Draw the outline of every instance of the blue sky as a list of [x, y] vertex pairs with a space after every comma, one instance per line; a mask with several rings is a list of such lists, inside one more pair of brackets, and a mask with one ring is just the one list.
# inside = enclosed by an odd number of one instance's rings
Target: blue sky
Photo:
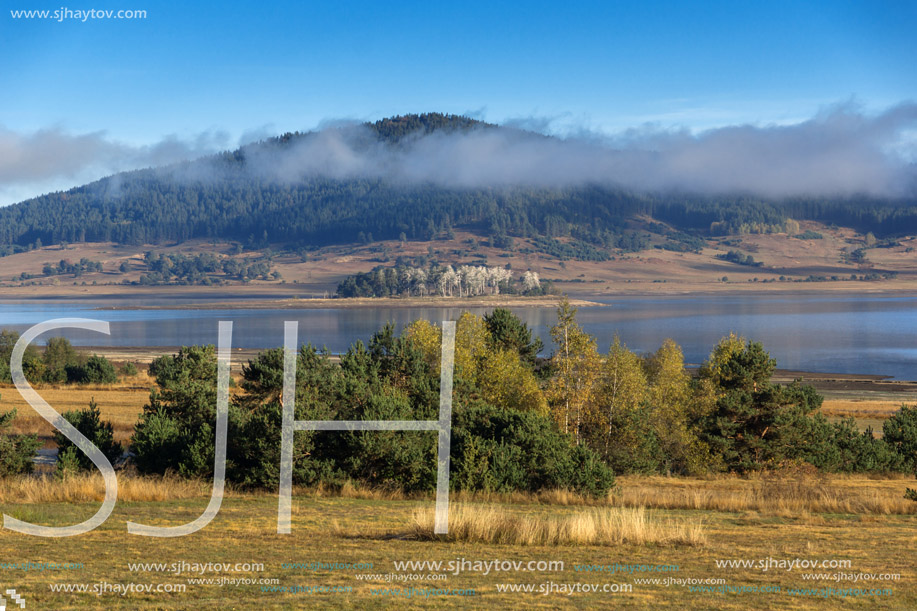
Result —
[[[265, 135], [313, 128], [334, 119], [372, 120], [400, 113], [431, 111], [470, 114], [497, 123], [514, 121], [560, 135], [586, 130], [613, 134], [649, 123], [663, 129], [686, 128], [694, 131], [739, 124], [790, 124], [808, 119], [832, 105], [853, 101], [863, 114], [875, 113], [917, 97], [917, 2], [525, 2], [399, 3], [377, 2], [160, 2], [133, 0], [58, 3], [4, 0], [0, 28], [0, 203], [122, 166], [150, 161], [141, 154], [128, 155], [121, 165], [114, 161], [122, 147], [152, 147], [166, 143], [177, 156], [183, 148], [191, 155]], [[43, 130], [68, 138], [91, 134], [113, 147], [104, 162], [21, 178], [3, 171], [3, 135], [17, 147]], [[146, 19], [14, 19], [10, 10], [145, 9]]]

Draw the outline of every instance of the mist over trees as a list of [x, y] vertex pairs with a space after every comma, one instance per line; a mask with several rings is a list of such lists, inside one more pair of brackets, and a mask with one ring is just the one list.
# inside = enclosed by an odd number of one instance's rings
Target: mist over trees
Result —
[[[740, 193], [718, 196], [659, 191], [640, 192], [598, 182], [564, 185], [448, 185], [388, 177], [383, 171], [368, 172], [360, 166], [340, 173], [303, 173], [302, 162], [309, 169], [321, 160], [311, 148], [332, 136], [321, 133], [290, 133], [229, 152], [171, 166], [122, 173], [67, 191], [46, 195], [0, 209], [0, 255], [43, 244], [111, 241], [131, 245], [184, 241], [196, 238], [234, 240], [252, 248], [276, 245], [290, 248], [357, 242], [361, 233], [377, 240], [429, 240], [460, 227], [494, 239], [495, 244], [508, 244], [513, 237], [547, 240], [543, 248], [561, 248], [558, 237], [569, 238], [599, 250], [573, 255], [579, 258], [605, 257], [604, 249], [637, 250], [646, 246], [629, 224], [636, 216], [657, 219], [696, 236], [785, 231], [789, 220], [812, 220], [849, 227], [881, 237], [917, 232], [917, 205], [916, 201], [852, 195], [832, 198], [820, 196], [771, 199]], [[351, 144], [358, 150], [397, 155], [423, 135], [430, 137], [459, 133], [512, 134], [516, 132], [466, 118], [434, 113], [393, 118], [366, 125]], [[552, 140], [538, 135], [538, 142]]]

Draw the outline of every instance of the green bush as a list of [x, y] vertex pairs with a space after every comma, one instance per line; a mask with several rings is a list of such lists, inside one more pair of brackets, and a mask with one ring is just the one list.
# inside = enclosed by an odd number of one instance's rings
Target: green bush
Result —
[[94, 355], [88, 358], [85, 364], [71, 365], [66, 367], [66, 375], [67, 381], [71, 383], [88, 384], [112, 384], [118, 381], [117, 373], [113, 365], [105, 356]]
[[807, 421], [809, 428], [809, 441], [797, 455], [822, 471], [847, 473], [862, 472], [883, 472], [900, 471], [904, 465], [902, 458], [884, 439], [876, 439], [871, 429], [859, 433], [854, 418], [847, 418], [835, 423], [829, 423], [823, 415], [817, 414]]
[[[434, 489], [436, 480], [436, 433], [428, 431], [362, 431], [353, 433], [325, 433], [321, 435], [318, 458], [332, 459], [335, 467], [352, 479], [364, 482], [372, 486], [411, 492]], [[368, 395], [363, 420], [415, 420], [414, 412], [406, 393], [392, 390], [388, 392]]]
[[663, 451], [652, 421], [652, 411], [646, 404], [634, 409], [623, 408], [614, 412], [611, 416], [609, 426], [610, 434], [602, 438], [612, 440], [607, 444], [597, 441], [593, 444], [594, 448], [603, 449], [602, 456], [610, 468], [617, 474], [631, 473], [650, 474], [663, 472]]
[[[227, 470], [227, 479], [244, 487], [276, 489], [279, 483], [279, 476], [282, 417], [282, 409], [277, 401], [264, 406], [249, 416], [230, 433]], [[318, 433], [311, 431], [294, 432], [292, 480], [295, 485], [314, 485], [320, 482], [333, 485], [343, 484], [347, 477], [329, 461], [316, 457], [315, 438]], [[297, 401], [296, 419], [311, 419], [316, 415]], [[334, 433], [321, 433], [328, 436]]]
[[68, 381], [68, 368], [80, 366], [80, 356], [66, 338], [60, 337], [51, 337], [47, 343], [42, 358], [45, 368], [43, 380], [50, 383], [63, 383]]
[[119, 375], [126, 377], [132, 377], [137, 375], [138, 371], [136, 365], [132, 362], [126, 362], [120, 367], [119, 371]]
[[614, 484], [613, 472], [586, 447], [574, 445], [571, 437], [558, 431], [549, 418], [532, 413], [526, 413], [480, 404], [472, 407], [457, 406], [454, 416], [451, 459], [453, 486], [458, 489], [504, 492], [519, 490], [532, 491], [563, 488], [597, 497], [605, 496]]
[[900, 411], [886, 421], [883, 426], [883, 438], [897, 453], [903, 462], [904, 469], [911, 470], [917, 470], [917, 407], [903, 405]]
[[[234, 398], [237, 417], [230, 422], [227, 474], [229, 480], [244, 486], [276, 488], [279, 482], [282, 412], [280, 401], [283, 383], [283, 349], [271, 349], [261, 353], [242, 368], [243, 375], [241, 385], [245, 393]], [[331, 364], [327, 352], [320, 352], [310, 345], [300, 348], [297, 357], [296, 399], [295, 416], [297, 420], [335, 419], [335, 413], [331, 408], [339, 391], [340, 368]], [[341, 484], [348, 478], [325, 457], [327, 451], [319, 452], [316, 447], [316, 438], [321, 437], [327, 445], [337, 434], [302, 431], [294, 433], [293, 462], [293, 482], [298, 485], [313, 485], [320, 482], [335, 485]]]
[[[565, 488], [601, 497], [613, 486], [613, 473], [583, 446], [575, 446], [571, 438], [560, 433], [550, 418], [486, 405], [473, 398], [476, 391], [457, 378], [452, 435], [451, 482], [454, 489], [503, 491]], [[326, 356], [308, 345], [298, 352], [296, 418], [322, 420], [426, 420], [435, 418], [438, 404], [438, 376], [428, 366], [421, 353], [396, 336], [389, 325], [374, 336], [368, 347], [358, 341], [342, 358], [340, 366], [332, 365]], [[389, 431], [325, 432], [303, 431], [294, 434], [293, 483], [339, 485], [348, 479], [376, 487], [409, 491], [433, 491], [436, 484], [437, 433], [428, 431]], [[282, 387], [282, 350], [268, 350], [243, 367], [242, 395], [234, 400], [239, 416], [231, 422], [227, 473], [230, 481], [249, 486], [276, 487], [279, 473], [282, 413], [279, 400]]]
[[[106, 421], [102, 421], [100, 411], [93, 398], [86, 410], [64, 412], [63, 417], [91, 442], [113, 463], [122, 455], [123, 451], [122, 445], [114, 440], [112, 423]], [[54, 440], [58, 447], [58, 468], [65, 470], [75, 468], [81, 471], [87, 471], [96, 468], [89, 457], [59, 431], [55, 431]]]
[[[0, 382], [12, 383], [12, 378], [10, 370], [10, 362], [13, 349], [20, 336], [16, 331], [4, 330], [0, 334]], [[28, 345], [23, 358], [23, 372], [27, 380], [33, 383], [41, 382], [44, 378], [45, 366], [37, 348], [33, 345]]]
[[730, 471], [745, 472], [779, 464], [784, 461], [803, 457], [811, 444], [813, 423], [811, 416], [821, 405], [822, 400], [813, 387], [795, 382], [784, 387], [770, 382], [776, 363], [758, 342], [747, 342], [742, 349], [728, 355], [707, 374], [716, 389], [715, 407], [701, 420], [702, 440], [710, 446]]
[[542, 341], [537, 337], [533, 339], [531, 330], [521, 319], [506, 308], [496, 308], [489, 314], [484, 315], [483, 319], [490, 336], [489, 341], [493, 347], [514, 351], [518, 353], [522, 359], [529, 363], [534, 363], [538, 353], [544, 348]]
[[[184, 347], [176, 354], [158, 358], [150, 365], [150, 373], [156, 378], [157, 388], [151, 391], [149, 403], [144, 406], [140, 420], [136, 426], [131, 445], [138, 470], [145, 473], [162, 473], [172, 470], [184, 476], [209, 478], [213, 474], [215, 442], [217, 363], [215, 347], [211, 345]], [[230, 404], [228, 429], [238, 429], [239, 412]]]
[[80, 464], [80, 458], [81, 452], [75, 447], [70, 447], [58, 453], [55, 474], [57, 478], [62, 479], [78, 473], [83, 470]]
[[32, 472], [33, 466], [33, 459], [41, 444], [36, 435], [12, 435], [1, 432], [10, 425], [16, 414], [16, 410], [0, 413], [0, 476], [6, 476]]
[[135, 429], [131, 442], [131, 449], [134, 454], [134, 462], [141, 473], [164, 473], [169, 470], [178, 470], [179, 464], [177, 459], [180, 455], [183, 441], [178, 422], [173, 418], [163, 413], [156, 411], [145, 411]]

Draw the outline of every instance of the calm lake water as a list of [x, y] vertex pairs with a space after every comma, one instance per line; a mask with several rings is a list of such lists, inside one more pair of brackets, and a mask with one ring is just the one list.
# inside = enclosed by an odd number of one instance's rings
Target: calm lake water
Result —
[[[782, 368], [821, 372], [879, 374], [907, 380], [917, 380], [917, 296], [805, 296], [718, 295], [666, 297], [625, 297], [602, 300], [606, 307], [580, 308], [577, 318], [583, 327], [598, 339], [600, 350], [607, 351], [615, 333], [635, 352], [655, 351], [668, 336], [682, 346], [687, 363], [702, 363], [720, 337], [734, 331], [763, 344]], [[279, 310], [114, 310], [110, 307], [132, 305], [132, 301], [112, 299], [101, 301], [28, 300], [0, 301], [0, 327], [23, 331], [34, 324], [55, 318], [78, 317], [110, 321], [112, 336], [80, 331], [61, 332], [76, 345], [107, 346], [171, 346], [216, 343], [218, 320], [234, 320], [233, 346], [249, 348], [281, 347], [284, 320], [299, 320], [300, 341], [326, 346], [334, 353], [344, 352], [354, 340], [366, 340], [389, 320], [400, 326], [420, 317], [436, 322], [459, 317], [462, 308], [410, 308]], [[548, 327], [556, 321], [553, 309], [512, 308], [551, 348]], [[483, 314], [488, 309], [471, 308], [472, 313]], [[181, 300], [162, 301], [173, 306]], [[143, 304], [156, 305], [147, 299]]]

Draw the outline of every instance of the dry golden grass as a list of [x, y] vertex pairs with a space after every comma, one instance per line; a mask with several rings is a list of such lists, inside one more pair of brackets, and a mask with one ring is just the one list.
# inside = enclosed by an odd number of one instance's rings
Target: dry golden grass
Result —
[[449, 514], [449, 535], [433, 535], [434, 514], [432, 509], [419, 509], [414, 512], [411, 536], [418, 539], [440, 538], [449, 541], [527, 546], [538, 545], [616, 545], [624, 543], [639, 544], [669, 544], [702, 545], [707, 544], [703, 524], [700, 520], [664, 518], [655, 515], [643, 508], [596, 508], [567, 515], [551, 516], [512, 513], [497, 505], [452, 504]]
[[820, 513], [892, 515], [917, 514], [917, 504], [904, 498], [904, 491], [914, 480], [905, 476], [879, 480], [865, 476], [817, 475], [788, 476], [777, 474], [763, 474], [745, 479], [725, 477], [707, 480], [690, 478], [640, 477], [621, 477], [619, 487], [611, 494], [611, 501], [615, 506], [741, 512], [753, 511], [764, 514], [785, 516]]
[[[898, 400], [849, 400], [825, 398], [820, 411], [829, 416], [849, 416], [859, 418], [887, 419], [899, 412], [904, 399]], [[912, 395], [907, 395], [906, 399], [911, 400]]]
[[[3, 529], [0, 533], [0, 557], [14, 561], [83, 562], [85, 566], [78, 571], [4, 571], [11, 585], [26, 593], [28, 609], [271, 609], [400, 608], [421, 609], [621, 609], [646, 611], [664, 609], [743, 611], [822, 611], [826, 609], [883, 609], [889, 611], [913, 611], [917, 606], [913, 553], [917, 520], [914, 516], [825, 517], [823, 522], [746, 514], [710, 512], [704, 515], [707, 545], [591, 545], [526, 546], [375, 537], [340, 537], [340, 532], [405, 532], [415, 508], [432, 506], [431, 501], [379, 501], [362, 499], [293, 497], [292, 535], [277, 534], [277, 493], [229, 495], [216, 519], [192, 536], [164, 539], [131, 535], [124, 526], [127, 521], [166, 525], [183, 524], [199, 515], [207, 500], [198, 499], [161, 503], [119, 503], [104, 526], [81, 536], [46, 539]], [[225, 576], [276, 579], [280, 585], [302, 584], [349, 587], [349, 592], [269, 593], [258, 586], [190, 585], [186, 592], [169, 594], [87, 595], [52, 590], [48, 584], [105, 581], [111, 583], [177, 582], [199, 575], [141, 574], [128, 568], [131, 562], [263, 562], [264, 571]], [[611, 596], [600, 591], [548, 595], [497, 590], [498, 583], [628, 583], [650, 575], [582, 571], [575, 566], [613, 564], [679, 566], [672, 578], [725, 579], [730, 586], [781, 586], [782, 593], [751, 592], [730, 594], [691, 592], [688, 588], [634, 583], [632, 593]], [[297, 570], [283, 567], [291, 562], [364, 563], [381, 576], [392, 572], [395, 561], [447, 562], [458, 560], [564, 561], [564, 572], [450, 571], [445, 580], [391, 581], [356, 577], [364, 570]], [[719, 568], [716, 560], [737, 559], [850, 559], [853, 572], [900, 573], [898, 581], [819, 583], [803, 581], [799, 571]], [[29, 522], [58, 526], [78, 523], [98, 509], [98, 503], [50, 503], [40, 506], [5, 504], [3, 511]], [[850, 598], [788, 595], [789, 588], [895, 588], [892, 596]], [[390, 588], [475, 588], [474, 597], [442, 596], [380, 597], [371, 590]], [[583, 510], [530, 504], [505, 510], [561, 517]], [[692, 512], [672, 512], [672, 516], [698, 517]], [[328, 525], [338, 522], [337, 532]]]
[[[149, 400], [149, 389], [155, 384], [145, 373], [141, 373], [121, 383], [109, 385], [39, 385], [34, 389], [59, 413], [82, 410], [88, 408], [90, 400], [94, 398], [98, 405], [103, 419], [112, 423], [116, 441], [125, 441], [130, 437], [143, 407]], [[41, 436], [51, 436], [55, 429], [35, 412], [12, 385], [1, 385], [0, 390], [0, 411], [17, 410], [17, 415], [9, 431], [16, 434], [37, 434]]]
[[[94, 473], [68, 476], [62, 479], [51, 477], [9, 477], [0, 479], [0, 503], [33, 504], [55, 502], [75, 503], [86, 502], [101, 502], [105, 495], [104, 484], [101, 475]], [[118, 475], [118, 499], [126, 501], [162, 501], [176, 499], [184, 499], [210, 495], [210, 482], [184, 479], [176, 477], [147, 477]]]
[[[826, 475], [814, 473], [796, 474], [765, 473], [746, 477], [722, 476], [704, 479], [696, 478], [652, 476], [623, 476], [618, 478], [618, 486], [605, 498], [588, 497], [569, 490], [546, 490], [535, 493], [520, 492], [508, 493], [458, 491], [451, 494], [452, 505], [473, 504], [502, 504], [577, 507], [715, 511], [796, 517], [814, 514], [905, 515], [917, 514], [917, 503], [904, 498], [905, 490], [915, 485], [912, 477], [899, 474], [881, 478], [864, 475]], [[72, 477], [63, 481], [48, 477], [0, 478], [0, 502], [36, 503], [58, 501], [72, 502], [103, 499], [104, 491], [101, 477], [96, 473]], [[119, 473], [119, 498], [126, 500], [165, 500], [210, 496], [210, 483], [170, 477], [140, 477]], [[406, 501], [430, 499], [431, 495], [424, 493], [406, 494], [397, 490], [368, 487], [348, 481], [339, 486], [294, 487], [294, 494], [321, 500], [337, 498], [386, 501]]]
[[[785, 234], [765, 234], [722, 236], [741, 243], [737, 248], [751, 253], [765, 264], [763, 268], [737, 266], [715, 257], [728, 249], [721, 239], [708, 241], [708, 246], [698, 253], [653, 250], [622, 254], [609, 261], [567, 261], [562, 269], [554, 257], [528, 251], [529, 242], [521, 238], [514, 253], [479, 244], [474, 254], [510, 264], [515, 269], [529, 269], [554, 280], [559, 289], [586, 295], [657, 294], [686, 294], [700, 292], [835, 293], [853, 291], [868, 293], [917, 290], [917, 277], [913, 272], [912, 256], [906, 251], [917, 244], [915, 237], [903, 238], [899, 247], [869, 250], [869, 259], [875, 267], [900, 273], [897, 279], [879, 282], [841, 281], [809, 283], [777, 282], [766, 285], [752, 280], [777, 280], [781, 274], [799, 280], [812, 274], [848, 278], [852, 272], [861, 275], [873, 268], [840, 263], [841, 251], [863, 243], [864, 237], [846, 228], [835, 229], [813, 222], [801, 222], [801, 230], [811, 229], [824, 235], [822, 240], [800, 240]], [[116, 296], [208, 295], [221, 298], [227, 294], [227, 287], [177, 286], [136, 286], [120, 284], [124, 280], [137, 280], [143, 271], [136, 263], [147, 249], [159, 253], [228, 252], [229, 245], [194, 239], [179, 245], [130, 247], [107, 243], [74, 245], [63, 251], [55, 246], [4, 257], [8, 277], [24, 272], [40, 275], [44, 263], [83, 257], [102, 261], [106, 273], [85, 274], [79, 281], [69, 277], [38, 278], [27, 283], [0, 279], [0, 294], [6, 297], [69, 296], [103, 297]], [[348, 244], [325, 247], [311, 254], [306, 262], [293, 255], [278, 255], [273, 263], [287, 282], [261, 281], [231, 287], [234, 296], [320, 297], [333, 293], [338, 283], [347, 276], [373, 268], [380, 245], [406, 257], [425, 255], [431, 247], [439, 260], [453, 265], [473, 262], [469, 252], [458, 256], [454, 251], [467, 251], [466, 240], [480, 236], [457, 229], [453, 240], [413, 241], [403, 244], [393, 239], [364, 245]], [[134, 268], [127, 274], [113, 273], [124, 260]], [[584, 279], [594, 281], [586, 284], [572, 282]], [[719, 281], [725, 274], [730, 282]]]
[[347, 480], [343, 485], [334, 487], [321, 483], [317, 486], [311, 487], [294, 487], [293, 494], [318, 498], [342, 498], [372, 500], [406, 500], [410, 498], [425, 498], [425, 494], [409, 495], [397, 490], [391, 490], [369, 487]]
[[[883, 515], [904, 515], [917, 514], [917, 504], [904, 498], [906, 488], [915, 486], [913, 478], [905, 474], [893, 474], [886, 477], [863, 475], [824, 475], [813, 471], [800, 474], [767, 472], [746, 477], [720, 476], [705, 479], [695, 478], [652, 476], [623, 476], [618, 478], [618, 486], [605, 498], [594, 498], [564, 489], [546, 490], [535, 493], [520, 492], [506, 493], [457, 491], [450, 496], [454, 503], [482, 503], [499, 504], [645, 508], [672, 510], [708, 510], [732, 512], [756, 512], [764, 515], [797, 516], [820, 513]], [[348, 483], [343, 489], [303, 490], [302, 493], [317, 496], [375, 499], [406, 500], [421, 498], [425, 495], [405, 495], [397, 492], [369, 490]]]

